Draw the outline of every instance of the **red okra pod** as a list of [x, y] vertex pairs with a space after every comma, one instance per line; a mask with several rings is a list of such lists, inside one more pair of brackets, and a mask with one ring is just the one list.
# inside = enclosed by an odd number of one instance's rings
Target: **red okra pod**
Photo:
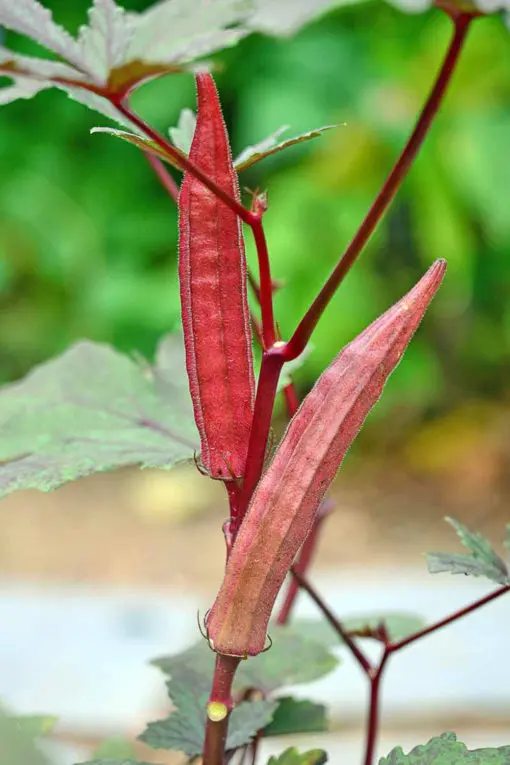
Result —
[[289, 424], [272, 462], [258, 484], [234, 544], [219, 593], [207, 620], [207, 630], [211, 645], [219, 653], [241, 656], [256, 655], [264, 649], [267, 626], [276, 597], [295, 556], [311, 529], [318, 507], [346, 453], [368, 414], [381, 395], [385, 382], [401, 358], [442, 280], [446, 266], [444, 261], [438, 260], [411, 291], [344, 348], [319, 379]]
[[[195, 417], [201, 440], [201, 462], [212, 477], [226, 480], [243, 475], [253, 410], [254, 382], [250, 324], [246, 282], [246, 264], [241, 222], [232, 210], [189, 173], [185, 173], [179, 197], [179, 271], [181, 304], [187, 367]], [[232, 197], [240, 200], [238, 180], [233, 166], [228, 138], [214, 81], [209, 73], [200, 73], [196, 78], [198, 99], [197, 122], [189, 158]]]

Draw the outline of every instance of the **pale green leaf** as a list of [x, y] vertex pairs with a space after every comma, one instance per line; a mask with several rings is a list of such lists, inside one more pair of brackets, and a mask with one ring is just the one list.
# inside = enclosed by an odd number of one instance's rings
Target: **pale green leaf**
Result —
[[[0, 57], [0, 73], [13, 80], [13, 86], [3, 93], [0, 103], [31, 97], [41, 90], [53, 86], [65, 91], [74, 99], [138, 133], [138, 129], [129, 123], [109, 102], [108, 95], [122, 95], [149, 79], [190, 68], [190, 61], [233, 44], [250, 32], [241, 23], [253, 9], [251, 0], [169, 0], [158, 1], [141, 13], [127, 13], [113, 0], [94, 0], [89, 13], [89, 23], [81, 28], [77, 40], [53, 21], [50, 11], [36, 0], [0, 0], [0, 26], [27, 36], [57, 54], [64, 63], [33, 58], [21, 68], [19, 61], [12, 67], [17, 54], [3, 51]], [[107, 89], [104, 97], [84, 87], [80, 83]]]
[[186, 62], [235, 44], [249, 32], [241, 24], [251, 12], [253, 7], [252, 0], [184, 0], [163, 0], [139, 14], [131, 14], [135, 23], [135, 29], [129, 49], [130, 60], [141, 60], [154, 63], [165, 63]]
[[108, 758], [103, 758], [95, 759], [84, 762], [77, 763], [74, 765], [157, 765], [154, 763], [142, 762], [137, 760], [131, 759], [123, 759], [113, 758], [106, 757]]
[[133, 748], [126, 740], [118, 738], [113, 738], [105, 741], [100, 744], [93, 753], [93, 758], [98, 759], [135, 759], [135, 754]]
[[153, 141], [142, 136], [125, 131], [112, 128], [102, 127], [96, 127], [91, 129], [91, 133], [95, 134], [100, 133], [104, 133], [123, 140], [136, 146], [143, 151], [149, 152], [158, 158], [169, 163], [178, 169], [182, 169], [180, 165], [173, 157], [168, 154], [157, 144]]
[[133, 16], [126, 14], [123, 8], [117, 5], [115, 0], [93, 0], [93, 4], [88, 13], [89, 24], [81, 27], [78, 36], [78, 44], [80, 48], [81, 58], [94, 81], [101, 84], [107, 84], [111, 72], [126, 63], [128, 59], [128, 50], [131, 43], [135, 25]]
[[302, 27], [332, 10], [339, 7], [351, 5], [361, 0], [277, 0], [255, 0], [256, 10], [248, 22], [250, 27], [254, 30], [277, 36], [289, 36], [296, 33]]
[[169, 128], [169, 132], [173, 145], [187, 155], [189, 154], [196, 126], [196, 116], [192, 109], [185, 108], [181, 110], [177, 126]]
[[448, 572], [454, 574], [461, 574], [478, 577], [484, 577], [501, 585], [510, 584], [510, 573], [506, 564], [494, 550], [488, 540], [478, 533], [470, 531], [466, 526], [451, 518], [445, 519], [454, 527], [463, 545], [470, 551], [470, 555], [454, 553], [440, 553], [436, 552], [427, 554], [427, 564], [430, 573], [437, 573]]
[[252, 146], [247, 147], [234, 161], [234, 165], [238, 173], [245, 170], [257, 162], [285, 149], [291, 146], [299, 144], [320, 136], [326, 131], [340, 126], [338, 125], [327, 125], [298, 135], [280, 142], [277, 140], [282, 133], [289, 128], [286, 126], [280, 128], [267, 138], [260, 142]]
[[401, 747], [396, 747], [388, 756], [379, 759], [379, 765], [508, 765], [510, 761], [510, 745], [497, 748], [491, 748], [477, 749], [469, 751], [464, 743], [458, 742], [455, 733], [445, 733], [440, 736], [431, 739], [427, 744], [415, 747], [406, 755]]
[[283, 752], [280, 756], [270, 758], [267, 765], [325, 765], [328, 761], [327, 753], [323, 750], [310, 750], [300, 754], [296, 748], [289, 748]]
[[137, 464], [146, 467], [168, 468], [180, 461], [191, 458], [199, 445], [187, 384], [182, 337], [171, 336], [164, 339], [158, 348], [155, 366], [145, 367], [108, 346], [84, 341], [77, 343], [59, 357], [38, 367], [23, 380], [0, 389], [0, 426], [3, 432], [0, 447], [0, 497], [18, 489], [33, 488], [48, 491], [66, 482], [96, 472]]
[[6, 765], [51, 765], [46, 757], [39, 748], [35, 739], [40, 735], [46, 734], [53, 723], [55, 718], [39, 717], [23, 717], [11, 716], [0, 709], [0, 761]]

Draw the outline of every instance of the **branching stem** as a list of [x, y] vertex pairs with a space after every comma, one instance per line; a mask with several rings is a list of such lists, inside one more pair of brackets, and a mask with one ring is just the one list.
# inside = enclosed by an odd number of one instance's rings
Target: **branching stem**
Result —
[[370, 686], [370, 692], [364, 765], [373, 765], [379, 725], [381, 680], [385, 669], [391, 656], [402, 649], [451, 624], [495, 600], [510, 591], [510, 585], [505, 585], [459, 610], [423, 629], [399, 641], [393, 642], [388, 638], [384, 645], [382, 656], [378, 664], [374, 665], [359, 647], [356, 642], [315, 589], [304, 576], [292, 568], [291, 572], [300, 585], [310, 596], [351, 653], [368, 679]]

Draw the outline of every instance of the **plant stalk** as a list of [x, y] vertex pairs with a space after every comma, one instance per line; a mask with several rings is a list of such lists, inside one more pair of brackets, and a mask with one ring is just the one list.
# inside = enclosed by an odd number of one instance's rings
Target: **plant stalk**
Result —
[[229, 718], [233, 706], [232, 691], [232, 686], [235, 674], [240, 661], [239, 657], [226, 656], [221, 654], [217, 654], [212, 686], [207, 708], [207, 715], [204, 750], [203, 755], [203, 765], [225, 765], [225, 751], [227, 738]]
[[314, 587], [308, 581], [305, 576], [291, 569], [293, 575], [297, 580], [300, 586], [307, 592], [350, 651], [368, 679], [370, 686], [370, 690], [364, 765], [373, 765], [379, 727], [381, 680], [390, 657], [405, 647], [451, 624], [495, 600], [510, 591], [510, 585], [505, 585], [459, 610], [423, 629], [393, 644], [389, 639], [385, 644], [382, 656], [378, 665], [374, 666], [352, 637], [337, 618]]
[[286, 361], [291, 360], [299, 356], [306, 346], [315, 327], [334, 294], [366, 244], [392, 201], [408, 173], [439, 110], [463, 48], [467, 33], [471, 22], [474, 18], [473, 14], [463, 13], [453, 19], [454, 31], [449, 47], [432, 89], [411, 135], [402, 152], [361, 225], [335, 268], [294, 332], [286, 347]]

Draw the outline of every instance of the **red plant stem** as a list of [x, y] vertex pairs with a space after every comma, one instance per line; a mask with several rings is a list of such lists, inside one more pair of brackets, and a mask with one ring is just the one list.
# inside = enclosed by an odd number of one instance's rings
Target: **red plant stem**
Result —
[[305, 590], [318, 607], [327, 620], [335, 630], [346, 645], [364, 672], [368, 675], [373, 669], [370, 662], [359, 648], [354, 640], [344, 628], [342, 624], [334, 614], [319, 594], [306, 578], [293, 567], [291, 570], [292, 575], [297, 581], [300, 587]]
[[178, 203], [179, 187], [164, 165], [162, 161], [149, 152], [144, 152], [145, 157], [155, 172], [162, 185], [176, 204]]
[[456, 611], [445, 618], [395, 643], [388, 642], [385, 646], [380, 662], [376, 667], [369, 660], [327, 605], [319, 594], [303, 575], [296, 571], [294, 566], [291, 571], [299, 586], [307, 592], [331, 625], [336, 631], [364, 672], [370, 682], [370, 692], [364, 765], [372, 765], [376, 746], [379, 725], [380, 705], [380, 693], [382, 676], [391, 655], [454, 622], [475, 611], [510, 591], [510, 585], [503, 586], [463, 608]]
[[189, 172], [200, 181], [214, 194], [239, 216], [243, 222], [251, 226], [259, 218], [241, 204], [222, 189], [190, 159], [176, 148], [134, 112], [124, 100], [114, 99], [111, 101], [115, 108], [141, 130], [148, 137], [162, 148], [165, 152], [173, 157], [184, 170]]
[[286, 624], [289, 619], [293, 607], [301, 586], [298, 577], [306, 575], [314, 554], [322, 523], [325, 517], [324, 515], [318, 515], [310, 532], [302, 546], [298, 556], [292, 568], [293, 577], [289, 581], [285, 597], [276, 619], [276, 623], [280, 625]]
[[507, 593], [510, 591], [510, 585], [505, 585], [474, 602], [466, 607], [455, 612], [449, 616], [410, 636], [388, 646], [390, 653], [393, 653], [448, 625], [469, 614]]
[[374, 758], [377, 741], [379, 727], [380, 709], [380, 696], [381, 684], [383, 673], [390, 655], [386, 646], [382, 657], [377, 669], [373, 670], [367, 674], [370, 684], [369, 710], [368, 714], [364, 762], [364, 765], [372, 765]]
[[296, 390], [295, 385], [291, 382], [283, 388], [283, 394], [285, 399], [287, 411], [289, 416], [289, 419], [292, 418], [297, 411], [299, 407], [299, 401]]
[[286, 360], [294, 359], [304, 350], [315, 327], [334, 294], [372, 234], [408, 173], [440, 107], [462, 50], [473, 15], [466, 13], [458, 15], [454, 20], [454, 33], [444, 60], [433, 87], [413, 131], [396, 163], [357, 232], [325, 284], [299, 324], [286, 347]]
[[[225, 759], [225, 747], [227, 739], [229, 716], [233, 706], [233, 701], [231, 693], [234, 676], [240, 661], [240, 657], [225, 656], [217, 653], [211, 693], [207, 707], [208, 712], [207, 717], [203, 758], [203, 765], [224, 765]], [[215, 718], [213, 708], [221, 713]]]
[[256, 246], [259, 266], [259, 280], [260, 284], [258, 294], [258, 298], [261, 310], [263, 344], [263, 350], [267, 350], [273, 346], [275, 342], [275, 327], [273, 305], [273, 286], [271, 275], [267, 243], [263, 228], [261, 215], [254, 219], [251, 226]]
[[262, 473], [271, 423], [273, 409], [279, 377], [284, 363], [284, 359], [279, 347], [274, 347], [264, 352], [260, 370], [257, 388], [253, 419], [248, 448], [248, 453], [242, 491], [239, 506], [238, 523], [234, 535], [242, 522], [254, 489]]

